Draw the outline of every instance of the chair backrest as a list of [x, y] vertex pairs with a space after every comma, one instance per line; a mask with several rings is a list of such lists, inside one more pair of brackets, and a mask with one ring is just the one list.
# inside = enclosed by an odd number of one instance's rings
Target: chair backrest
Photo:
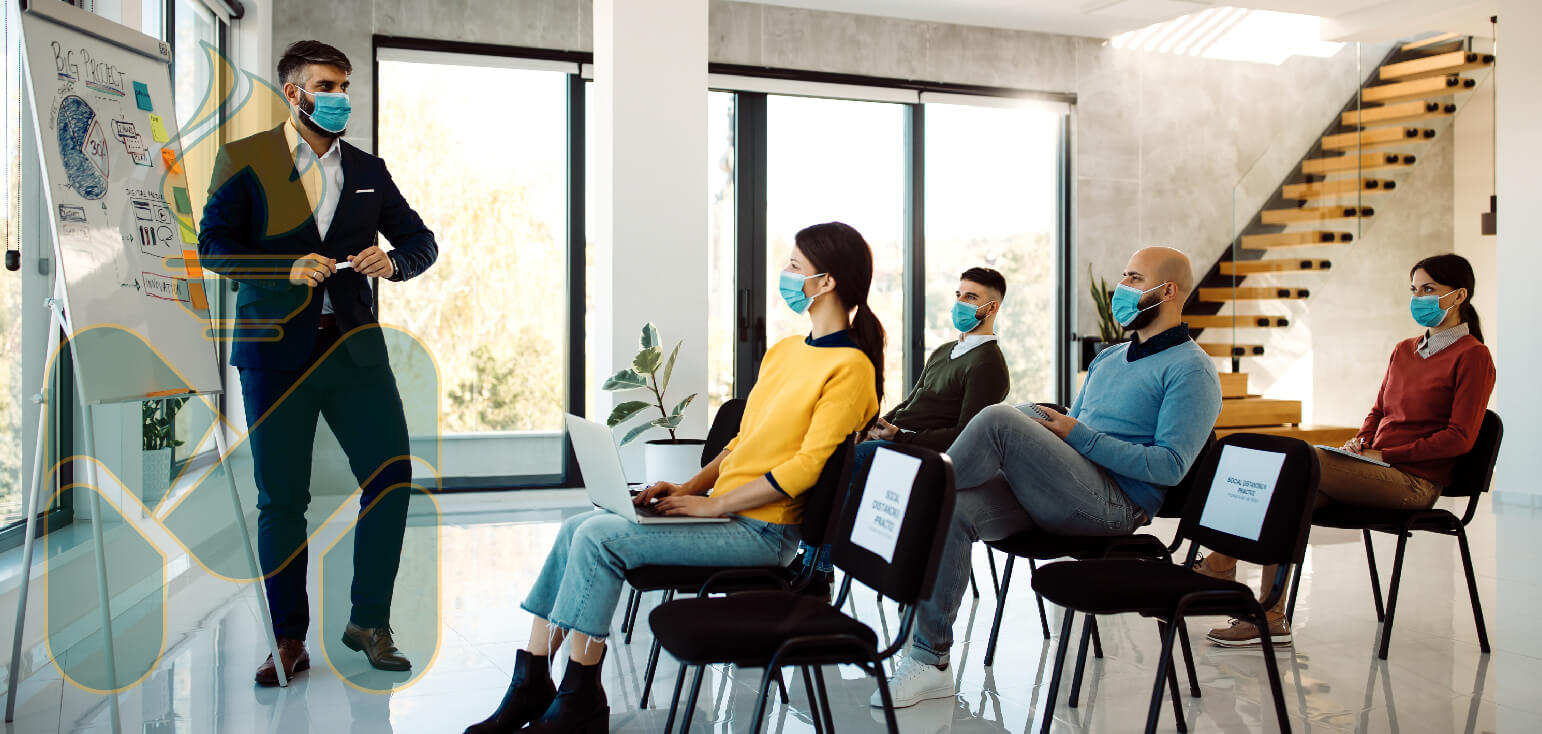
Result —
[[1185, 511], [1188, 497], [1192, 490], [1193, 485], [1199, 475], [1201, 466], [1207, 454], [1213, 450], [1217, 443], [1217, 438], [1215, 432], [1211, 431], [1203, 447], [1191, 465], [1189, 470], [1180, 482], [1166, 490], [1161, 507], [1157, 511], [1157, 516], [1167, 518], [1181, 517]]
[[800, 526], [801, 538], [808, 546], [816, 548], [823, 545], [834, 509], [844, 498], [851, 481], [854, 448], [860, 437], [860, 433], [853, 433], [837, 445], [826, 462], [816, 483], [804, 496], [803, 518]]
[[720, 407], [714, 417], [706, 438], [701, 459], [701, 466], [705, 467], [716, 457], [739, 432], [746, 403], [744, 399], [735, 398], [727, 401]]
[[1503, 424], [1499, 416], [1492, 410], [1486, 410], [1479, 433], [1471, 450], [1457, 459], [1453, 472], [1453, 482], [1442, 491], [1443, 496], [1456, 497], [1467, 497], [1479, 495], [1489, 490], [1492, 477], [1503, 435]]
[[954, 506], [954, 477], [950, 458], [944, 454], [908, 444], [892, 444], [877, 449], [872, 461], [854, 476], [831, 529], [832, 562], [852, 578], [900, 604], [913, 605], [931, 595]]
[[1257, 564], [1298, 564], [1304, 557], [1319, 474], [1315, 449], [1300, 439], [1265, 434], [1235, 433], [1221, 439], [1196, 462], [1199, 471], [1194, 477], [1178, 534], [1214, 551]]

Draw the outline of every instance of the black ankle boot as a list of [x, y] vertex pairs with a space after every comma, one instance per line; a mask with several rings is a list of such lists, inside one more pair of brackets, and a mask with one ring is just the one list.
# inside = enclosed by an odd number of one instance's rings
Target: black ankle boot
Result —
[[548, 657], [534, 656], [524, 650], [518, 650], [515, 665], [510, 685], [498, 708], [488, 719], [472, 725], [466, 729], [464, 734], [513, 734], [533, 721], [549, 708], [557, 693], [551, 678]]
[[555, 699], [543, 715], [526, 730], [526, 734], [604, 734], [609, 731], [609, 708], [601, 680], [602, 655], [601, 661], [591, 666], [585, 666], [570, 660]]

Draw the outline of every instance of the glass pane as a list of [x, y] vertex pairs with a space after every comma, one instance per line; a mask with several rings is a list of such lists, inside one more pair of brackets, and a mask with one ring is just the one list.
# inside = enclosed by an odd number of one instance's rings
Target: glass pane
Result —
[[[0, 271], [0, 330], [0, 377], [5, 383], [0, 392], [0, 528], [21, 518], [23, 498], [22, 482], [23, 404], [22, 387], [22, 279], [19, 273]], [[4, 49], [4, 138], [3, 207], [4, 223], [0, 228], [7, 249], [19, 249], [21, 238], [19, 205], [21, 138], [20, 120], [21, 104], [20, 60], [17, 46], [9, 45]], [[3, 9], [11, 23], [12, 8]]]
[[988, 267], [1003, 273], [1008, 289], [995, 328], [1011, 374], [1010, 402], [1046, 401], [1055, 399], [1055, 364], [1056, 280], [1055, 225], [1058, 208], [1057, 161], [1059, 154], [1059, 125], [1064, 108], [1048, 106], [1008, 108], [942, 104], [926, 105], [926, 297], [925, 342], [929, 351], [959, 337], [950, 315], [960, 274], [970, 267]]
[[722, 403], [733, 397], [737, 307], [735, 286], [736, 254], [735, 180], [736, 164], [735, 131], [735, 95], [724, 92], [710, 92], [708, 102], [707, 190], [709, 279], [708, 354], [708, 415], [715, 415]]
[[[378, 147], [403, 195], [435, 233], [439, 246], [438, 262], [423, 275], [407, 283], [380, 282], [381, 319], [402, 326], [422, 339], [438, 365], [444, 438], [442, 474], [448, 478], [484, 478], [483, 487], [530, 483], [533, 475], [553, 479], [562, 472], [566, 306], [566, 78], [564, 73], [380, 59], [378, 66]], [[497, 120], [497, 135], [488, 134], [489, 120]]]
[[860, 231], [873, 250], [875, 272], [868, 302], [888, 333], [884, 361], [885, 386], [884, 411], [903, 399], [903, 259], [902, 247], [904, 160], [903, 133], [904, 107], [896, 104], [774, 96], [768, 98], [767, 147], [767, 346], [786, 336], [807, 333], [808, 319], [793, 313], [781, 300], [777, 282], [788, 261], [796, 232], [811, 224], [839, 220]]

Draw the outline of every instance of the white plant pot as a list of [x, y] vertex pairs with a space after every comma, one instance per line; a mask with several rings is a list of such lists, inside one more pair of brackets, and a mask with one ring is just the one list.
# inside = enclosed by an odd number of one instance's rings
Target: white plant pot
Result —
[[152, 506], [167, 494], [171, 480], [172, 451], [170, 447], [161, 449], [142, 451], [141, 474], [141, 499]]
[[672, 442], [668, 439], [647, 441], [644, 447], [645, 483], [664, 481], [679, 484], [689, 479], [701, 470], [701, 456], [705, 442], [699, 439], [679, 439]]

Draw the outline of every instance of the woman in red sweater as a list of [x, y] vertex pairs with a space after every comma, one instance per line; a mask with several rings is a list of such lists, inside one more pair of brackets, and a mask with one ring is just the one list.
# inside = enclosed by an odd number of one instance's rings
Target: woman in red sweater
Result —
[[[1473, 449], [1495, 381], [1495, 367], [1484, 343], [1478, 315], [1471, 303], [1476, 281], [1469, 261], [1453, 253], [1424, 258], [1411, 269], [1411, 316], [1426, 332], [1396, 344], [1374, 406], [1356, 436], [1345, 443], [1342, 449], [1390, 464], [1385, 467], [1318, 449], [1317, 456], [1321, 470], [1316, 505], [1343, 504], [1385, 509], [1425, 509], [1431, 507], [1451, 480], [1456, 459]], [[1207, 638], [1216, 644], [1231, 647], [1261, 645], [1256, 624], [1234, 619], [1229, 626], [1211, 630]], [[1210, 577], [1235, 579], [1236, 559], [1213, 553], [1196, 563], [1196, 570]], [[1291, 644], [1290, 630], [1282, 612], [1284, 595], [1268, 614], [1273, 644]], [[1266, 567], [1262, 594], [1268, 595], [1275, 571]]]

